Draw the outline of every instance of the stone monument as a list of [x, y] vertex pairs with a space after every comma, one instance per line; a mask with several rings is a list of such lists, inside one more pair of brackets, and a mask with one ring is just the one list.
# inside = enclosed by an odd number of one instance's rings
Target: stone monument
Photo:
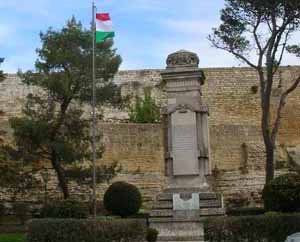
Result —
[[206, 178], [210, 173], [208, 120], [209, 112], [207, 105], [202, 100], [201, 85], [204, 84], [205, 77], [203, 72], [198, 68], [199, 62], [198, 56], [194, 53], [182, 50], [169, 55], [167, 59], [167, 69], [161, 73], [162, 79], [162, 84], [167, 94], [167, 106], [162, 109], [165, 138], [165, 173], [167, 182], [167, 186], [163, 193], [158, 195], [156, 203], [150, 215], [150, 226], [157, 229], [160, 232], [159, 237], [159, 241], [203, 241], [203, 232], [202, 223], [203, 217], [209, 216], [224, 215], [224, 210], [222, 196], [212, 191]]

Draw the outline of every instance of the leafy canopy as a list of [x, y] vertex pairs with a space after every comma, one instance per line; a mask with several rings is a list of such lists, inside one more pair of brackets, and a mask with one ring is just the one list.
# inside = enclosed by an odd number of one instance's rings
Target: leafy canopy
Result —
[[256, 49], [258, 53], [266, 57], [265, 62], [272, 61], [268, 64], [276, 65], [280, 64], [282, 57], [282, 53], [284, 52], [288, 38], [292, 32], [299, 30], [300, 24], [300, 2], [296, 0], [226, 0], [226, 4], [225, 8], [221, 10], [221, 25], [217, 28], [213, 28], [213, 34], [209, 36], [209, 39], [214, 46], [218, 48], [223, 49], [233, 54], [239, 59], [245, 62], [254, 68], [261, 63], [264, 64], [261, 59], [256, 66], [256, 64], [251, 62], [249, 58], [251, 51]]
[[[35, 90], [32, 94], [28, 95], [23, 111], [23, 116], [14, 118], [10, 120], [14, 135], [18, 153], [25, 162], [36, 162], [42, 160], [48, 160], [56, 171], [60, 185], [64, 193], [65, 198], [69, 197], [65, 169], [65, 164], [79, 162], [91, 159], [90, 113], [86, 112], [91, 101], [92, 89], [92, 35], [91, 31], [84, 29], [81, 24], [73, 18], [59, 31], [50, 28], [46, 33], [40, 33], [42, 47], [37, 50], [38, 58], [35, 65], [36, 70], [19, 74], [23, 82]], [[96, 69], [96, 91], [98, 108], [107, 103], [119, 105], [121, 101], [120, 89], [112, 82], [112, 78], [117, 71], [121, 62], [121, 58], [112, 47], [112, 41], [107, 41], [98, 45], [95, 51]], [[103, 147], [98, 145], [99, 156]]]

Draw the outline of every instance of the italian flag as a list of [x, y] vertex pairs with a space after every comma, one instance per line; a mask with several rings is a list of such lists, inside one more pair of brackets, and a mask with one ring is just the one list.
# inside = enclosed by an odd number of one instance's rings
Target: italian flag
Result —
[[115, 34], [113, 30], [112, 22], [108, 13], [97, 13], [96, 16], [96, 43], [102, 42], [108, 38], [112, 38], [116, 35]]

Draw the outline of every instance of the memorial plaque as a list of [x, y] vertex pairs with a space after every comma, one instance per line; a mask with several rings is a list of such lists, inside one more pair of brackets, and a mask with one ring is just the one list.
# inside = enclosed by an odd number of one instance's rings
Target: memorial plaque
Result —
[[173, 210], [197, 210], [200, 208], [199, 201], [199, 194], [197, 193], [192, 193], [190, 199], [186, 199], [186, 200], [181, 198], [180, 194], [175, 193], [174, 195], [173, 193]]
[[186, 112], [182, 112], [178, 111], [172, 114], [171, 118], [172, 128], [172, 143], [173, 165], [173, 172], [175, 176], [184, 175], [195, 175], [199, 174], [198, 154], [197, 145], [196, 114], [188, 110]]

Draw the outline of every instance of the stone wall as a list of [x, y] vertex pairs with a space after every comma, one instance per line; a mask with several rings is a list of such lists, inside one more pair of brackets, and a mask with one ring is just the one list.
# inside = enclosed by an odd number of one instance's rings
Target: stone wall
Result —
[[[251, 206], [261, 204], [261, 192], [264, 182], [264, 147], [260, 131], [260, 120], [261, 116], [258, 83], [256, 74], [251, 68], [209, 68], [204, 70], [206, 77], [206, 82], [202, 89], [203, 93], [203, 98], [210, 108], [209, 128], [210, 132], [210, 154], [213, 171], [212, 179], [216, 190], [223, 193], [227, 203], [233, 206]], [[161, 138], [162, 130], [160, 125], [110, 124], [100, 126], [105, 134], [106, 150], [102, 162], [107, 163], [115, 160], [122, 164], [123, 170], [115, 180], [125, 180], [135, 183], [141, 188], [148, 199], [153, 198], [164, 185], [164, 168], [163, 147]], [[298, 162], [299, 156], [295, 155], [300, 149], [300, 88], [298, 87], [290, 96], [283, 114], [281, 127], [278, 138], [276, 156], [276, 175], [292, 170], [291, 161]], [[163, 103], [165, 96], [159, 85], [160, 81], [160, 70], [143, 70], [141, 71], [120, 71], [115, 78], [116, 83], [122, 86], [122, 95], [142, 95], [144, 87], [151, 87], [153, 96], [157, 99], [159, 103]], [[16, 115], [20, 114], [23, 99], [31, 90], [21, 84], [16, 76], [10, 75], [6, 81], [0, 84], [0, 108], [6, 112], [6, 116], [2, 118], [0, 125], [7, 125], [7, 118]], [[300, 67], [282, 67], [277, 75], [272, 94], [272, 103], [276, 104], [279, 100], [279, 95], [290, 83], [295, 73], [300, 71]], [[123, 111], [106, 109], [106, 116], [110, 120], [123, 120], [127, 118], [127, 113]], [[99, 186], [99, 191], [103, 189]]]
[[[103, 157], [99, 162], [99, 164], [110, 164], [115, 161], [121, 166], [121, 171], [118, 176], [113, 179], [113, 181], [123, 180], [138, 186], [143, 193], [144, 201], [154, 200], [156, 194], [160, 192], [164, 185], [164, 175], [163, 177], [164, 164], [163, 135], [161, 125], [157, 124], [118, 124], [104, 123], [99, 126], [104, 135], [105, 151]], [[99, 189], [102, 191], [105, 189]]]
[[[144, 203], [147, 207], [148, 202], [153, 200], [158, 193], [162, 190], [164, 184], [163, 167], [163, 140], [161, 124], [123, 124], [101, 123], [98, 126], [97, 132], [103, 134], [103, 141], [105, 145], [105, 151], [102, 158], [97, 161], [97, 165], [110, 165], [116, 161], [120, 172], [109, 182], [120, 181], [126, 181], [135, 185], [139, 188], [143, 195]], [[36, 177], [39, 182], [34, 184], [32, 189], [15, 193], [14, 189], [10, 190], [0, 189], [0, 201], [12, 201], [21, 199], [27, 201], [35, 202], [44, 200], [46, 191], [48, 199], [58, 198], [62, 198], [62, 194], [59, 189], [57, 180], [55, 175], [55, 171], [51, 168], [51, 165], [46, 164], [48, 175], [47, 187], [45, 191], [44, 181], [41, 172], [37, 173]], [[85, 200], [89, 200], [91, 192], [90, 188], [85, 185], [79, 186], [75, 181], [69, 180], [69, 187], [71, 196]], [[108, 187], [110, 183], [103, 182], [97, 185], [97, 195], [100, 200]], [[41, 170], [45, 173], [45, 168]], [[90, 164], [84, 164], [85, 166]]]
[[[265, 180], [264, 165], [265, 157], [264, 150], [264, 146], [260, 130], [260, 123], [261, 115], [258, 82], [256, 74], [251, 68], [208, 68], [204, 70], [206, 77], [206, 82], [202, 89], [205, 102], [209, 105], [210, 111], [209, 125], [210, 129], [211, 162], [213, 170], [213, 177], [215, 181], [215, 188], [224, 194], [227, 203], [233, 206], [253, 206], [261, 203], [261, 191]], [[293, 150], [299, 153], [300, 147], [300, 110], [298, 107], [300, 103], [300, 86], [290, 96], [284, 111], [282, 119], [282, 123], [277, 142], [276, 161], [276, 174], [284, 173], [291, 170], [290, 160], [293, 153], [288, 150]], [[300, 67], [282, 67], [276, 76], [272, 96], [272, 102], [275, 106], [279, 101], [279, 95], [285, 88], [289, 86], [295, 74], [300, 72]], [[141, 93], [144, 86], [140, 82], [138, 86], [134, 83], [139, 79], [132, 79], [132, 72], [122, 72], [122, 82], [118, 82], [123, 86], [123, 91], [127, 94], [135, 95]], [[153, 71], [149, 71], [149, 75], [145, 86], [149, 86], [149, 83], [153, 83], [153, 93], [156, 98], [159, 102], [163, 103], [164, 99], [164, 94], [159, 87], [160, 77], [153, 82]], [[299, 155], [295, 157], [299, 160]], [[135, 85], [136, 89], [131, 87]]]

